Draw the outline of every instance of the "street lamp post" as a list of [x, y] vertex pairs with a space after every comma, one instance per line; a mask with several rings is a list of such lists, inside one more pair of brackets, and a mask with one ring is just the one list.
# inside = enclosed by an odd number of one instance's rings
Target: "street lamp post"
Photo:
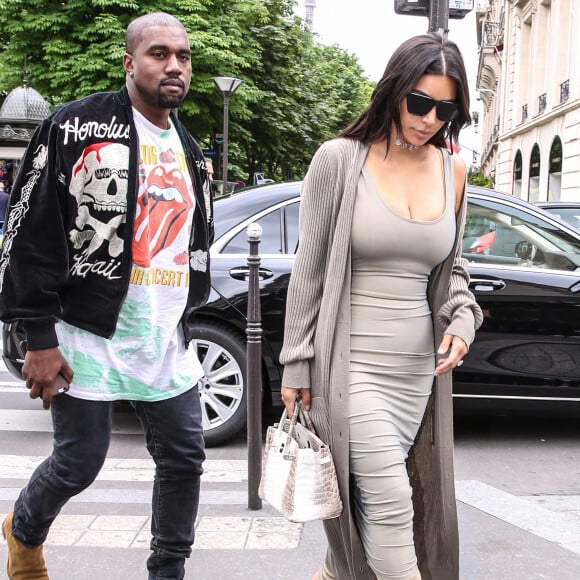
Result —
[[222, 178], [223, 182], [222, 189], [222, 195], [227, 194], [228, 150], [228, 130], [229, 108], [229, 98], [237, 89], [243, 81], [233, 77], [211, 77], [217, 89], [221, 94], [223, 98], [223, 142], [222, 165]]

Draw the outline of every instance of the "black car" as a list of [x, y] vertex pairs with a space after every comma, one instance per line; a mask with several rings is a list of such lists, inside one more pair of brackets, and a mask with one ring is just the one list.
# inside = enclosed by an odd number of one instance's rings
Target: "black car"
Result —
[[576, 202], [572, 201], [544, 201], [540, 202], [535, 202], [535, 205], [555, 215], [560, 219], [570, 224], [580, 231], [580, 201]]
[[[514, 404], [530, 404], [545, 411], [549, 405], [580, 409], [580, 233], [532, 204], [487, 189], [468, 187], [468, 212], [462, 252], [469, 261], [472, 288], [486, 318], [461, 368], [454, 371], [454, 398], [457, 406], [507, 410]], [[210, 445], [225, 441], [237, 433], [246, 423], [246, 348], [245, 341], [248, 281], [247, 257], [249, 249], [246, 230], [249, 224], [256, 222], [262, 226], [260, 278], [263, 337], [262, 348], [263, 390], [264, 406], [280, 405], [281, 368], [278, 359], [282, 344], [287, 286], [298, 241], [298, 216], [301, 183], [293, 182], [246, 189], [215, 202], [216, 240], [211, 250], [212, 292], [209, 302], [192, 321], [194, 344], [206, 373], [201, 395], [206, 441]]]

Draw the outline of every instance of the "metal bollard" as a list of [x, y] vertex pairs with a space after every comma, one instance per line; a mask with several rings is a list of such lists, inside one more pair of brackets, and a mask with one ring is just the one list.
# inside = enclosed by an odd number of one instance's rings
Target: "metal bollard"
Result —
[[248, 241], [250, 249], [247, 261], [249, 272], [249, 283], [246, 333], [247, 337], [247, 424], [248, 468], [248, 509], [257, 510], [262, 509], [262, 502], [258, 495], [262, 465], [262, 389], [261, 340], [262, 334], [259, 281], [259, 267], [261, 261], [258, 252], [258, 247], [263, 233], [260, 224], [252, 223], [247, 228]]

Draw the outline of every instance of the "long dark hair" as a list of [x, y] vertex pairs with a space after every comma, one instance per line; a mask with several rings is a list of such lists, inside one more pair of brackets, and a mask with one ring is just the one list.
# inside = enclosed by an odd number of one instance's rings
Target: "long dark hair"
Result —
[[438, 34], [430, 33], [413, 37], [402, 43], [390, 58], [382, 77], [373, 91], [369, 104], [354, 122], [341, 132], [339, 136], [360, 140], [366, 144], [386, 137], [387, 147], [390, 142], [392, 123], [399, 132], [401, 128], [399, 107], [401, 103], [408, 93], [412, 91], [420, 78], [426, 74], [437, 74], [446, 75], [455, 81], [457, 89], [456, 101], [459, 107], [459, 112], [455, 119], [443, 126], [428, 142], [444, 148], [448, 139], [450, 145], [458, 140], [460, 129], [471, 122], [469, 110], [470, 103], [467, 77], [462, 56], [456, 44], [450, 41], [442, 39]]

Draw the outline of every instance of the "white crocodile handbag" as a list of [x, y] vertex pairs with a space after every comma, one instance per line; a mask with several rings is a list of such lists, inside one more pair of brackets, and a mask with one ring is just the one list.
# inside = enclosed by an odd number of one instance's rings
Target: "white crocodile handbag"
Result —
[[337, 517], [342, 513], [343, 506], [341, 501], [335, 467], [329, 447], [315, 433], [311, 420], [301, 402], [297, 402], [293, 416], [290, 420], [285, 409], [279, 424], [268, 427], [262, 467], [262, 475], [259, 490], [259, 497], [268, 503], [289, 520], [295, 522], [306, 522]]

